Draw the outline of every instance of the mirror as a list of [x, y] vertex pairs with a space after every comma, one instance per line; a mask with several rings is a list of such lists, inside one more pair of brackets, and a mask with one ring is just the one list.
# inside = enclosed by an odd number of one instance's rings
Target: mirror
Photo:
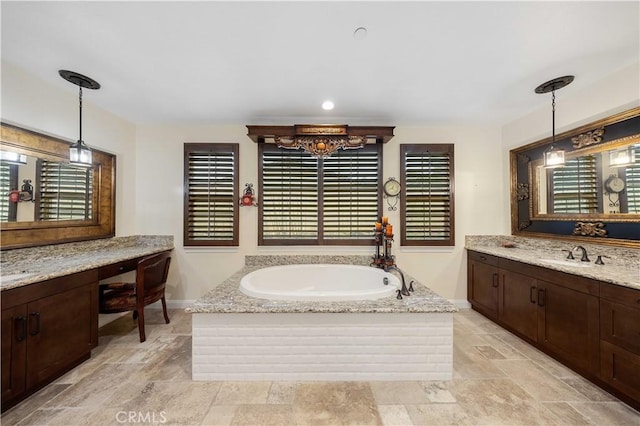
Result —
[[0, 224], [2, 249], [33, 246], [110, 237], [115, 236], [115, 156], [93, 148], [93, 166], [88, 168], [70, 165], [68, 159], [70, 142], [3, 123], [1, 127], [2, 145], [0, 156]]
[[542, 159], [531, 161], [530, 165], [532, 176], [530, 180], [532, 184], [533, 218], [554, 218], [563, 219], [563, 216], [587, 215], [606, 216], [608, 220], [619, 220], [640, 219], [640, 134], [622, 143], [613, 142], [591, 149], [577, 150], [566, 156], [566, 163], [563, 167], [544, 168]]
[[632, 109], [564, 133], [557, 135], [554, 146], [565, 150], [565, 163], [562, 167], [548, 168], [543, 167], [543, 153], [551, 146], [551, 137], [510, 151], [511, 177], [511, 219], [513, 235], [566, 238], [599, 243], [638, 247], [640, 240], [640, 107]]
[[16, 155], [11, 151], [3, 150], [0, 162], [0, 195], [0, 222], [21, 222], [75, 220], [92, 220], [94, 200], [93, 185], [96, 168], [77, 167], [67, 163], [47, 160], [30, 155], [25, 155], [18, 161], [5, 160]]

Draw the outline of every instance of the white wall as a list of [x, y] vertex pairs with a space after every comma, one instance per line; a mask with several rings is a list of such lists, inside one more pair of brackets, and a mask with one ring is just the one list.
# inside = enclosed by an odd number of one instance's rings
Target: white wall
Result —
[[[165, 233], [175, 235], [176, 249], [174, 260], [179, 270], [179, 280], [169, 285], [169, 299], [190, 300], [197, 298], [242, 267], [245, 254], [345, 253], [373, 254], [374, 247], [257, 247], [257, 207], [244, 207], [240, 208], [240, 246], [236, 248], [182, 248], [183, 186], [183, 142], [240, 143], [240, 187], [249, 182], [257, 189], [257, 144], [248, 139], [246, 125], [224, 126], [138, 126], [136, 150], [138, 158], [136, 184], [136, 220], [138, 233], [145, 234]], [[397, 241], [393, 249], [400, 267], [448, 299], [466, 299], [466, 264], [464, 260], [464, 234], [499, 234], [508, 231], [503, 228], [502, 205], [505, 201], [500, 166], [496, 167], [496, 158], [500, 157], [500, 131], [498, 127], [473, 127], [450, 126], [446, 127], [398, 127], [395, 131], [396, 136], [384, 146], [384, 179], [393, 176], [399, 179], [399, 143], [455, 143], [455, 182], [456, 244], [455, 248], [435, 249], [399, 248]], [[398, 212], [385, 211], [398, 234], [400, 221]]]
[[[0, 114], [2, 121], [35, 131], [75, 142], [79, 135], [78, 108], [78, 88], [60, 78], [61, 87], [53, 86], [40, 80], [5, 61], [1, 64], [2, 77], [1, 86], [1, 109]], [[116, 235], [120, 236], [136, 234], [134, 216], [131, 211], [135, 198], [133, 181], [136, 167], [135, 154], [135, 127], [132, 123], [96, 107], [92, 102], [93, 98], [100, 96], [100, 91], [87, 90], [83, 92], [83, 139], [89, 146], [117, 155], [116, 175]], [[58, 70], [50, 70], [57, 75]]]

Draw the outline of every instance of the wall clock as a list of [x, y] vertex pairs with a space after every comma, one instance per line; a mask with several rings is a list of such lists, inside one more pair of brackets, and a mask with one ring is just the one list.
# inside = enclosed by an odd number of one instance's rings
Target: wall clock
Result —
[[[401, 184], [395, 178], [391, 177], [384, 183], [383, 187], [383, 191], [388, 204], [388, 210], [393, 211], [397, 210], [397, 205], [401, 190]], [[392, 197], [395, 201], [391, 202]]]
[[604, 183], [604, 187], [607, 192], [612, 193], [618, 193], [624, 190], [625, 186], [624, 180], [619, 177], [615, 175], [611, 175]]

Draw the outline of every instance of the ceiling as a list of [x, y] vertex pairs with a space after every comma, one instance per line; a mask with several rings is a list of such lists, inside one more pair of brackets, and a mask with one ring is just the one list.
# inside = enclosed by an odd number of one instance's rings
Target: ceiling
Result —
[[[99, 91], [84, 90], [83, 99], [136, 124], [257, 124], [344, 123], [352, 125], [429, 125], [434, 124], [505, 123], [550, 104], [550, 95], [535, 95], [534, 88], [547, 80], [568, 74], [576, 75], [574, 83], [557, 92], [558, 101], [621, 69], [638, 62], [640, 49], [639, 1], [502, 2], [268, 2], [53, 2], [1, 1], [2, 60], [73, 94], [78, 89], [58, 76], [58, 69], [69, 69], [91, 77], [103, 85]], [[321, 103], [330, 98], [336, 105], [332, 111], [321, 110]], [[366, 37], [353, 36], [358, 27], [366, 28]]]

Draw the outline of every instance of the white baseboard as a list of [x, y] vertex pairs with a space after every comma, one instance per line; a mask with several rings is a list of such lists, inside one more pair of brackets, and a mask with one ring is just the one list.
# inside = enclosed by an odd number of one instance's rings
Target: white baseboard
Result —
[[470, 309], [471, 307], [470, 303], [465, 299], [453, 299], [449, 301], [454, 304], [457, 308], [462, 309]]

